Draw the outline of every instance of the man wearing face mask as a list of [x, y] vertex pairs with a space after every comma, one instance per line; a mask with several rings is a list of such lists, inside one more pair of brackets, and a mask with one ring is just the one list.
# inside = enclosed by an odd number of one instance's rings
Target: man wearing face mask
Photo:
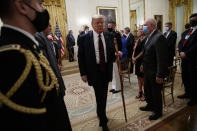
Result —
[[1, 72], [0, 77], [1, 77], [0, 96], [0, 117], [1, 129], [8, 130], [33, 131], [40, 130], [47, 131], [45, 130], [62, 131], [70, 131], [71, 127], [66, 124], [65, 120], [64, 107], [62, 98], [59, 92], [59, 84], [55, 74], [50, 66], [48, 61], [41, 51], [38, 43], [34, 37], [34, 34], [43, 30], [48, 26], [49, 22], [49, 15], [47, 11], [42, 6], [42, 0], [0, 0], [0, 17], [3, 22], [3, 27], [1, 28], [0, 45], [0, 57], [1, 61], [0, 68]]
[[144, 74], [144, 87], [145, 99], [147, 103], [147, 105], [143, 107], [140, 107], [140, 110], [145, 111], [153, 111], [153, 113], [149, 118], [149, 120], [155, 120], [162, 116], [162, 97], [161, 92], [163, 81], [163, 79], [167, 72], [168, 66], [168, 55], [167, 57], [168, 50], [167, 41], [163, 34], [157, 30], [157, 24], [155, 19], [152, 18], [148, 19], [144, 22], [143, 30], [144, 34], [148, 35], [144, 45], [143, 54], [143, 62], [142, 62]]
[[168, 44], [167, 42], [168, 46], [168, 66], [172, 66], [173, 64], [174, 57], [176, 53], [175, 52], [176, 42], [177, 38], [177, 34], [176, 32], [172, 30], [172, 24], [171, 22], [167, 22], [166, 24], [165, 22], [165, 26], [164, 28], [166, 32], [165, 31], [164, 36], [166, 37]]
[[[119, 76], [118, 67], [116, 62], [114, 62], [113, 65], [113, 74], [112, 85], [112, 89], [110, 89], [110, 92], [115, 93], [117, 93], [121, 91], [120, 79]], [[116, 31], [116, 23], [114, 21], [110, 21], [108, 24], [108, 32], [112, 34], [113, 38], [116, 38], [118, 46], [118, 50], [121, 57], [122, 55], [122, 44], [120, 32]]]
[[182, 69], [182, 79], [185, 89], [185, 94], [177, 97], [180, 98], [189, 98], [190, 100], [188, 103], [189, 106], [196, 105], [197, 103], [196, 98], [197, 100], [197, 94], [196, 96], [197, 88], [196, 90], [197, 84], [196, 85], [197, 78], [196, 80], [197, 68], [197, 29], [197, 13], [195, 13], [190, 16], [190, 24], [191, 28], [182, 33], [182, 37], [178, 45], [179, 49], [179, 53], [182, 60], [182, 65], [181, 63]]

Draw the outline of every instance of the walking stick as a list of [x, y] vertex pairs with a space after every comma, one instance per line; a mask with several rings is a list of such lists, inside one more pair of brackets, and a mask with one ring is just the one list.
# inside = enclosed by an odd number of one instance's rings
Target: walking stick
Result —
[[[121, 88], [121, 92], [123, 107], [124, 111], [125, 121], [127, 122], [126, 108], [125, 103], [124, 95], [123, 84], [122, 75], [120, 71], [120, 64], [119, 60], [120, 62], [120, 58], [121, 57], [117, 56], [117, 61], [116, 61], [118, 66], [118, 70], [120, 78]], [[117, 40], [118, 39], [114, 38], [114, 42], [117, 55], [118, 53], [118, 45]]]

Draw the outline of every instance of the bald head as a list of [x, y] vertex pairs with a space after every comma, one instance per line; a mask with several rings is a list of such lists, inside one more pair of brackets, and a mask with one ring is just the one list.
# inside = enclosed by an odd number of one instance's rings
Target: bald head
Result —
[[152, 33], [156, 28], [157, 30], [157, 23], [155, 19], [153, 18], [149, 18], [145, 20], [144, 25], [145, 27], [146, 25], [149, 31], [148, 34]]

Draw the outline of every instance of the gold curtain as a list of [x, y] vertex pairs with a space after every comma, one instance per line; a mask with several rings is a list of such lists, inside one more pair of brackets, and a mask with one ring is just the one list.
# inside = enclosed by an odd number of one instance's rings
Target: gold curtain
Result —
[[173, 28], [175, 30], [177, 29], [176, 25], [177, 21], [177, 8], [175, 7], [179, 6], [184, 5], [184, 9], [183, 20], [184, 18], [183, 25], [183, 30], [185, 27], [184, 28], [185, 24], [189, 22], [189, 16], [192, 14], [193, 10], [193, 0], [169, 0], [169, 8], [170, 6], [169, 11], [169, 19], [173, 24], [174, 25]]
[[50, 23], [51, 21], [53, 36], [55, 33], [56, 22], [57, 23], [58, 23], [62, 36], [64, 43], [65, 52], [63, 58], [69, 59], [68, 58], [68, 52], [65, 47], [66, 43], [67, 27], [67, 22], [66, 9], [65, 0], [44, 0], [43, 6], [47, 9], [50, 15]]

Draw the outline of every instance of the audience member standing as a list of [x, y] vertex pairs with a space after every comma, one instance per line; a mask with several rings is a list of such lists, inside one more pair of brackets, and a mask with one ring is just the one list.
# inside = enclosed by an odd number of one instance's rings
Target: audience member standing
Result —
[[120, 60], [124, 60], [127, 59], [127, 42], [125, 34], [124, 36], [124, 32], [123, 29], [121, 34], [122, 48], [122, 58], [121, 56]]
[[177, 97], [179, 98], [190, 98], [190, 100], [188, 103], [188, 105], [192, 106], [197, 104], [197, 94], [196, 96], [197, 90], [197, 83], [196, 85], [197, 79], [196, 75], [197, 73], [197, 13], [195, 13], [190, 16], [190, 24], [191, 28], [182, 33], [182, 37], [179, 43], [179, 50], [180, 56], [182, 60], [182, 65], [181, 63], [182, 69], [182, 79], [185, 89], [185, 94]]
[[[110, 92], [115, 93], [117, 93], [121, 91], [120, 77], [119, 74], [118, 70], [118, 66], [116, 62], [114, 62], [113, 65], [113, 73], [112, 86], [112, 90], [111, 88]], [[116, 29], [116, 23], [114, 21], [110, 21], [108, 24], [108, 33], [109, 31], [112, 35], [114, 39], [115, 37], [118, 45], [118, 49], [119, 53], [122, 53], [122, 44], [120, 31], [119, 33]]]
[[69, 33], [66, 38], [66, 48], [68, 49], [69, 55], [69, 62], [73, 62], [74, 60], [74, 52], [75, 40], [73, 35], [73, 31], [71, 30], [69, 30]]
[[45, 57], [46, 57], [49, 62], [51, 67], [55, 74], [57, 78], [60, 90], [61, 95], [59, 95], [61, 102], [62, 105], [55, 108], [60, 108], [61, 110], [60, 112], [59, 110], [59, 115], [63, 115], [64, 117], [65, 123], [66, 121], [66, 126], [69, 128], [67, 129], [71, 128], [71, 127], [68, 114], [67, 111], [64, 101], [65, 91], [66, 90], [62, 76], [60, 72], [60, 68], [58, 64], [58, 62], [56, 58], [57, 51], [56, 50], [57, 47], [55, 47], [54, 43], [48, 39], [48, 35], [50, 34], [51, 30], [51, 25], [49, 21], [49, 24], [47, 28], [41, 32], [37, 32], [35, 35], [36, 40], [38, 41], [40, 46], [39, 46], [43, 53]]
[[81, 32], [81, 35], [86, 34], [89, 32], [89, 27], [87, 25], [84, 27], [84, 31]]
[[89, 86], [93, 86], [96, 98], [97, 108], [97, 115], [100, 121], [99, 127], [100, 126], [102, 126], [103, 130], [104, 131], [108, 131], [107, 123], [108, 121], [106, 114], [106, 105], [107, 97], [108, 85], [109, 83], [112, 79], [112, 75], [113, 63], [115, 60], [115, 49], [112, 35], [108, 32], [103, 32], [104, 30], [104, 16], [100, 15], [96, 15], [92, 17], [92, 23], [93, 31], [89, 32], [86, 34], [81, 36], [79, 42], [78, 56], [78, 60], [80, 72], [81, 77], [84, 82], [88, 82]]
[[145, 100], [144, 96], [143, 89], [142, 89], [144, 81], [143, 76], [143, 72], [141, 72], [140, 67], [142, 66], [143, 54], [143, 49], [144, 43], [146, 39], [144, 39], [145, 37], [143, 31], [143, 26], [141, 26], [143, 25], [139, 26], [138, 31], [138, 35], [139, 39], [136, 42], [133, 50], [132, 61], [135, 65], [135, 74], [137, 75], [139, 90], [137, 97], [136, 95], [137, 100], [139, 97], [141, 101], [144, 101]]
[[168, 67], [173, 66], [174, 57], [176, 54], [176, 49], [175, 51], [176, 46], [177, 34], [176, 32], [172, 30], [172, 24], [171, 22], [167, 22], [166, 24], [165, 22], [165, 29], [166, 33], [165, 31], [164, 36], [166, 37], [168, 46]]
[[79, 39], [81, 35], [82, 31], [80, 30], [79, 30], [77, 38], [77, 46], [79, 46]]
[[[127, 53], [128, 51], [127, 57], [130, 59], [132, 59], [133, 49], [135, 44], [135, 40], [133, 35], [130, 31], [130, 28], [128, 27], [125, 28], [125, 33], [127, 41]], [[131, 66], [130, 73], [133, 73], [133, 64], [131, 61], [131, 65], [129, 66]]]
[[49, 15], [47, 10], [42, 7], [42, 1], [36, 0], [0, 0], [0, 17], [5, 25], [1, 28], [0, 43], [0, 58], [1, 62], [0, 66], [1, 78], [1, 84], [0, 88], [1, 96], [0, 116], [1, 130], [8, 130], [10, 131], [15, 130], [26, 131], [30, 130], [34, 131], [41, 130], [45, 131], [49, 130], [58, 131], [72, 131], [70, 124], [71, 123], [67, 123], [66, 118], [65, 106], [62, 95], [59, 91], [59, 82], [47, 59], [42, 53], [39, 47], [39, 43], [35, 40], [34, 33], [42, 31], [46, 29], [49, 23]]
[[145, 107], [140, 107], [140, 110], [145, 111], [153, 111], [153, 114], [148, 118], [151, 120], [155, 120], [162, 116], [162, 96], [161, 91], [162, 89], [163, 79], [167, 72], [168, 68], [168, 55], [167, 57], [168, 50], [167, 41], [163, 34], [157, 30], [157, 24], [155, 19], [151, 18], [147, 19], [144, 23], [143, 30], [144, 34], [147, 34], [148, 36], [144, 45], [143, 58], [143, 63], [142, 61], [143, 66], [144, 76], [144, 89], [145, 97], [147, 104]]

